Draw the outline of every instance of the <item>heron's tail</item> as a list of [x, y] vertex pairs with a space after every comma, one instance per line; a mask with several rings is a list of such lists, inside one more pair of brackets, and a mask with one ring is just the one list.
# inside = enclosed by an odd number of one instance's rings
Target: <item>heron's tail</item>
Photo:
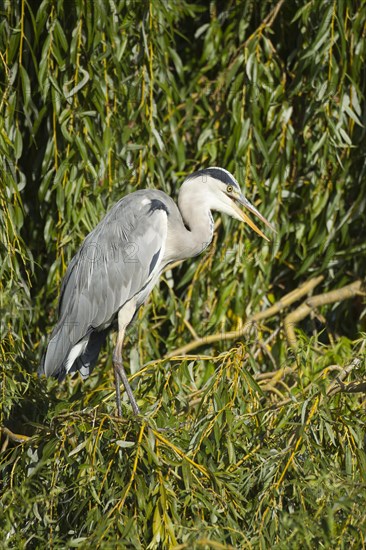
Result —
[[96, 364], [102, 345], [105, 343], [106, 337], [110, 329], [106, 327], [106, 329], [99, 331], [94, 330], [90, 332], [89, 336], [88, 341], [84, 350], [76, 359], [71, 367], [68, 372], [72, 373], [73, 372], [79, 371], [81, 375], [84, 379], [88, 377], [91, 373]]
[[42, 358], [38, 372], [40, 375], [44, 374], [48, 377], [55, 377], [60, 382], [64, 379], [67, 374], [79, 371], [83, 378], [87, 378], [91, 373], [97, 361], [100, 350], [105, 341], [109, 328], [99, 331], [90, 329], [86, 335], [77, 342], [73, 344], [70, 332], [63, 325], [58, 331], [56, 326], [56, 329], [52, 335], [46, 350]]

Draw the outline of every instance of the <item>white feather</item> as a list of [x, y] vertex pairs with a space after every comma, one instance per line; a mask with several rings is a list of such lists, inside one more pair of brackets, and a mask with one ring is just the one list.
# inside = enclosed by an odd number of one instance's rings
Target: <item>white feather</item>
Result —
[[72, 366], [74, 362], [84, 351], [87, 346], [89, 338], [85, 338], [85, 339], [79, 342], [75, 345], [74, 345], [70, 351], [66, 361], [65, 366], [66, 373], [68, 373]]

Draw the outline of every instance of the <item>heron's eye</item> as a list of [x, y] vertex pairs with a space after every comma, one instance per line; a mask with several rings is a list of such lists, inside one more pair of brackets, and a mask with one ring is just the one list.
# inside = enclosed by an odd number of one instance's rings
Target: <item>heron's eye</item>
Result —
[[232, 193], [233, 189], [233, 186], [232, 185], [228, 185], [227, 187], [227, 191], [228, 193]]

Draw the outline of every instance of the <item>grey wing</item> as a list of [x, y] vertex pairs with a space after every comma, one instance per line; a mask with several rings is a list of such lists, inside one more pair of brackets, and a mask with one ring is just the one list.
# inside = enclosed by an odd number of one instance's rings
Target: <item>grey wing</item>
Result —
[[88, 235], [80, 249], [70, 264], [61, 287], [59, 310], [59, 320], [53, 332], [40, 368], [41, 373], [62, 379], [67, 372], [79, 369], [83, 366], [82, 355], [89, 356], [95, 362], [106, 335], [119, 310], [125, 303], [134, 298], [137, 307], [145, 300], [161, 271], [167, 233], [167, 222], [169, 198], [160, 191], [137, 191], [118, 202], [96, 228]]

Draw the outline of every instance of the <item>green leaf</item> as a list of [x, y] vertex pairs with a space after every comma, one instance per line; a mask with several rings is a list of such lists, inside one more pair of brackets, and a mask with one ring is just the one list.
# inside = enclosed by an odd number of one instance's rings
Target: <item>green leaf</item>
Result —
[[15, 130], [14, 149], [15, 160], [16, 158], [17, 160], [22, 156], [23, 148], [23, 142], [22, 135], [18, 127], [16, 127]]
[[32, 92], [31, 89], [31, 85], [29, 77], [24, 67], [20, 65], [19, 70], [19, 72], [21, 77], [23, 96], [24, 105], [24, 109], [27, 109], [30, 101]]

